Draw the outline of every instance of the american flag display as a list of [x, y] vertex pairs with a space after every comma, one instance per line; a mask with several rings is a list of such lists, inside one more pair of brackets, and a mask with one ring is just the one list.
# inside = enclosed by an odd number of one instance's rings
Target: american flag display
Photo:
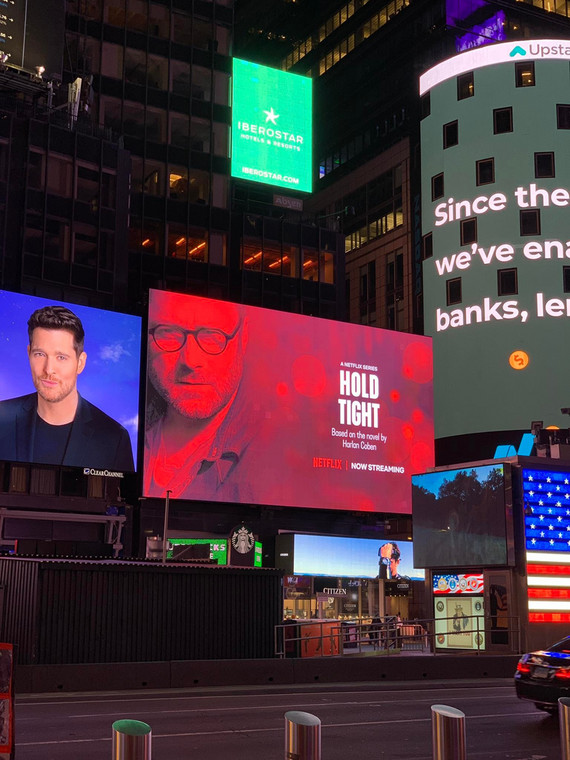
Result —
[[468, 574], [434, 574], [432, 578], [433, 590], [433, 594], [482, 594], [484, 590], [484, 577], [482, 573], [479, 574], [472, 573]]
[[523, 469], [525, 529], [529, 622], [570, 622], [570, 472], [545, 470]]

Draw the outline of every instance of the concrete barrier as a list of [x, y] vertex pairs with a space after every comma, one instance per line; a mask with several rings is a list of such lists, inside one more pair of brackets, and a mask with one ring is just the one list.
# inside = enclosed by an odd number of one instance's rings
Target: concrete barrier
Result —
[[410, 656], [396, 654], [388, 656], [367, 656], [239, 660], [222, 660], [54, 665], [28, 665], [15, 667], [15, 689], [17, 694], [32, 693], [181, 688], [252, 685], [368, 682], [503, 678], [512, 678], [520, 655], [459, 655], [453, 654]]

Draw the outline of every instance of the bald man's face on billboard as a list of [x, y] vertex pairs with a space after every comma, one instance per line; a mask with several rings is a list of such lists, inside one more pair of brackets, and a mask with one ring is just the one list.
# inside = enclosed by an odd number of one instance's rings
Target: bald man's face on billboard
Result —
[[167, 404], [182, 416], [192, 420], [204, 420], [213, 417], [229, 403], [237, 391], [243, 372], [243, 357], [247, 342], [247, 326], [237, 305], [229, 303], [194, 301], [186, 296], [169, 293], [157, 293], [153, 299], [149, 315], [149, 377], [154, 387]]

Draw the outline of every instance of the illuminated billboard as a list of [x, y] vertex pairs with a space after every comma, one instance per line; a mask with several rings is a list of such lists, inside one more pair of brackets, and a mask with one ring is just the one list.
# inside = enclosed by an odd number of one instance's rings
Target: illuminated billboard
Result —
[[494, 464], [433, 472], [412, 476], [412, 490], [414, 537], [414, 561], [418, 566], [426, 568], [446, 568], [503, 565], [508, 564], [508, 538], [512, 531], [508, 529], [506, 516], [508, 507], [505, 495], [504, 464]]
[[[0, 290], [0, 362], [7, 371], [0, 373], [0, 460], [81, 467], [101, 471], [131, 472], [135, 469], [137, 448], [140, 360], [141, 319], [133, 316]], [[28, 320], [32, 333], [32, 342], [28, 349]], [[82, 330], [85, 344], [81, 345]]]
[[258, 64], [233, 58], [232, 105], [231, 176], [238, 178], [304, 192], [312, 192], [312, 79]]
[[529, 622], [570, 622], [570, 471], [539, 469], [523, 469], [523, 475], [527, 584]]
[[411, 513], [411, 473], [433, 465], [432, 373], [431, 340], [423, 337], [161, 291], [150, 290], [149, 316], [144, 495], [163, 498], [168, 490], [172, 498], [400, 513]]
[[460, 55], [439, 64], [422, 76], [419, 89], [430, 99], [429, 113], [421, 122], [422, 162], [422, 222], [424, 237], [423, 285], [425, 333], [433, 337], [435, 433], [437, 439], [496, 431], [527, 431], [532, 420], [541, 420], [547, 426], [567, 427], [567, 419], [560, 411], [569, 405], [568, 384], [570, 357], [566, 350], [570, 309], [570, 247], [567, 222], [570, 203], [570, 159], [568, 151], [570, 104], [567, 85], [570, 43], [550, 40], [522, 41], [489, 45]]
[[432, 574], [432, 587], [434, 595], [479, 594], [483, 594], [484, 588], [484, 577], [482, 573], [479, 574], [473, 573], [449, 574]]
[[435, 639], [436, 648], [478, 650], [485, 649], [484, 596], [461, 597], [453, 596], [434, 599]]
[[413, 562], [413, 545], [411, 541], [391, 541], [385, 537], [381, 540], [320, 535], [294, 534], [294, 553], [293, 562], [295, 575], [304, 575], [361, 578], [381, 578], [385, 580], [396, 580], [402, 578], [414, 580], [422, 580], [426, 577], [424, 570], [415, 568]]

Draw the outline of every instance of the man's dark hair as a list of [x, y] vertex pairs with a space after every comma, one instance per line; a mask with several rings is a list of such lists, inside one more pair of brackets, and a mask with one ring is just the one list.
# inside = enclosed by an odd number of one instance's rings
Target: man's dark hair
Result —
[[399, 560], [401, 555], [398, 545], [394, 542], [388, 542], [392, 544], [392, 549], [390, 559], [397, 560]]
[[29, 344], [32, 344], [33, 331], [37, 328], [41, 328], [49, 330], [65, 330], [72, 333], [74, 348], [78, 356], [83, 352], [85, 333], [81, 320], [71, 311], [65, 307], [57, 306], [46, 306], [35, 311], [30, 317], [28, 321], [28, 330]]

